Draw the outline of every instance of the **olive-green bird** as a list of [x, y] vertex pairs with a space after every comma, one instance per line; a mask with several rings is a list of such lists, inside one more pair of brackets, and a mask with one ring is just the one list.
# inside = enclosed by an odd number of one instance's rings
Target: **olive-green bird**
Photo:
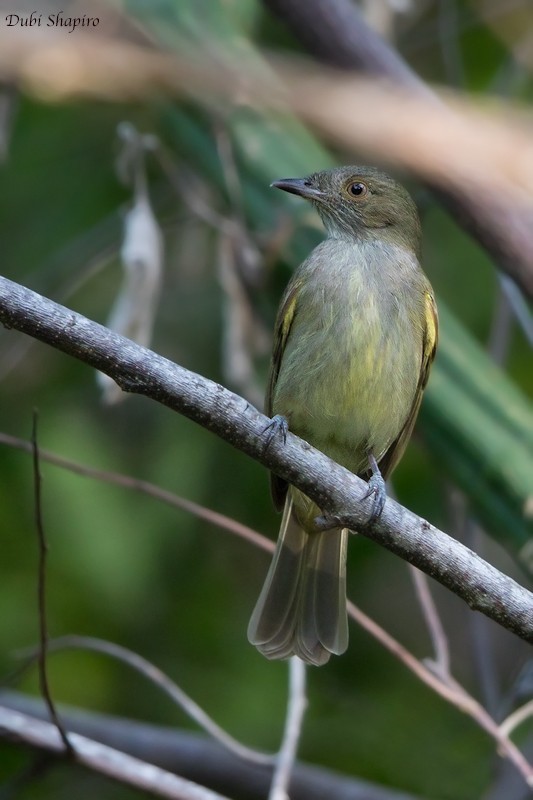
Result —
[[[389, 176], [371, 167], [348, 166], [315, 173], [304, 179], [282, 179], [271, 185], [310, 200], [322, 219], [328, 234], [296, 271], [285, 291], [277, 318], [265, 413], [283, 417], [290, 430], [368, 482], [373, 502], [372, 517], [379, 517], [385, 500], [385, 481], [401, 458], [413, 429], [437, 344], [438, 320], [432, 287], [420, 267], [420, 224], [416, 206], [407, 191]], [[314, 523], [321, 510], [304, 494], [273, 474], [271, 482], [274, 504], [284, 511], [276, 551], [248, 629], [249, 640], [269, 659], [297, 656], [310, 664], [321, 665], [347, 649], [346, 574], [347, 528], [318, 532]]]

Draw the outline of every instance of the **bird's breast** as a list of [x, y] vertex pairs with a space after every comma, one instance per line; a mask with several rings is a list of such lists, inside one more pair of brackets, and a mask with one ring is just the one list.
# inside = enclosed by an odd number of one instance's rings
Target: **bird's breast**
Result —
[[288, 417], [290, 429], [356, 473], [366, 469], [367, 450], [371, 448], [378, 459], [400, 433], [412, 407], [420, 374], [423, 330], [423, 308], [415, 287], [408, 288], [386, 277], [390, 270], [384, 270], [384, 274], [369, 270], [367, 263], [348, 267], [341, 264], [327, 271], [316, 267], [303, 284], [294, 319], [282, 359], [273, 398], [273, 411]]

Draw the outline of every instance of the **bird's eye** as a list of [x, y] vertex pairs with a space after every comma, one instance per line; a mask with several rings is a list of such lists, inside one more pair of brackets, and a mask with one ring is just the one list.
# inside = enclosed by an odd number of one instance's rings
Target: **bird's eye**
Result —
[[367, 187], [364, 183], [360, 182], [355, 182], [348, 185], [348, 191], [352, 196], [360, 198], [366, 195], [368, 191]]

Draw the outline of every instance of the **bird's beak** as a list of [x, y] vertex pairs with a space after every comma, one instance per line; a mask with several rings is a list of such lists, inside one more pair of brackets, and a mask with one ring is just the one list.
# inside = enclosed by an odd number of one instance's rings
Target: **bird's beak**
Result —
[[287, 178], [274, 181], [271, 186], [302, 197], [313, 200], [313, 199], [318, 200], [324, 196], [324, 193], [314, 187], [308, 179]]

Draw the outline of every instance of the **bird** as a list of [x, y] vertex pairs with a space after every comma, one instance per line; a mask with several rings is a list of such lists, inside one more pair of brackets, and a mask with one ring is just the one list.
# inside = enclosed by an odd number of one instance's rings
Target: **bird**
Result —
[[[310, 201], [323, 223], [326, 235], [294, 273], [285, 290], [276, 319], [265, 409], [268, 416], [366, 481], [372, 505], [369, 521], [379, 518], [386, 498], [385, 482], [402, 457], [414, 426], [438, 342], [438, 315], [432, 287], [420, 265], [421, 227], [416, 205], [406, 189], [387, 174], [372, 166], [343, 166], [316, 172], [305, 178], [288, 178], [275, 181], [270, 185]], [[322, 511], [309, 497], [273, 473], [270, 488], [276, 509], [284, 511], [275, 553], [248, 627], [248, 639], [268, 659], [284, 659], [295, 655], [310, 665], [324, 665], [332, 654], [343, 654], [349, 645], [346, 600], [346, 560], [348, 529], [319, 530], [316, 521]]]

